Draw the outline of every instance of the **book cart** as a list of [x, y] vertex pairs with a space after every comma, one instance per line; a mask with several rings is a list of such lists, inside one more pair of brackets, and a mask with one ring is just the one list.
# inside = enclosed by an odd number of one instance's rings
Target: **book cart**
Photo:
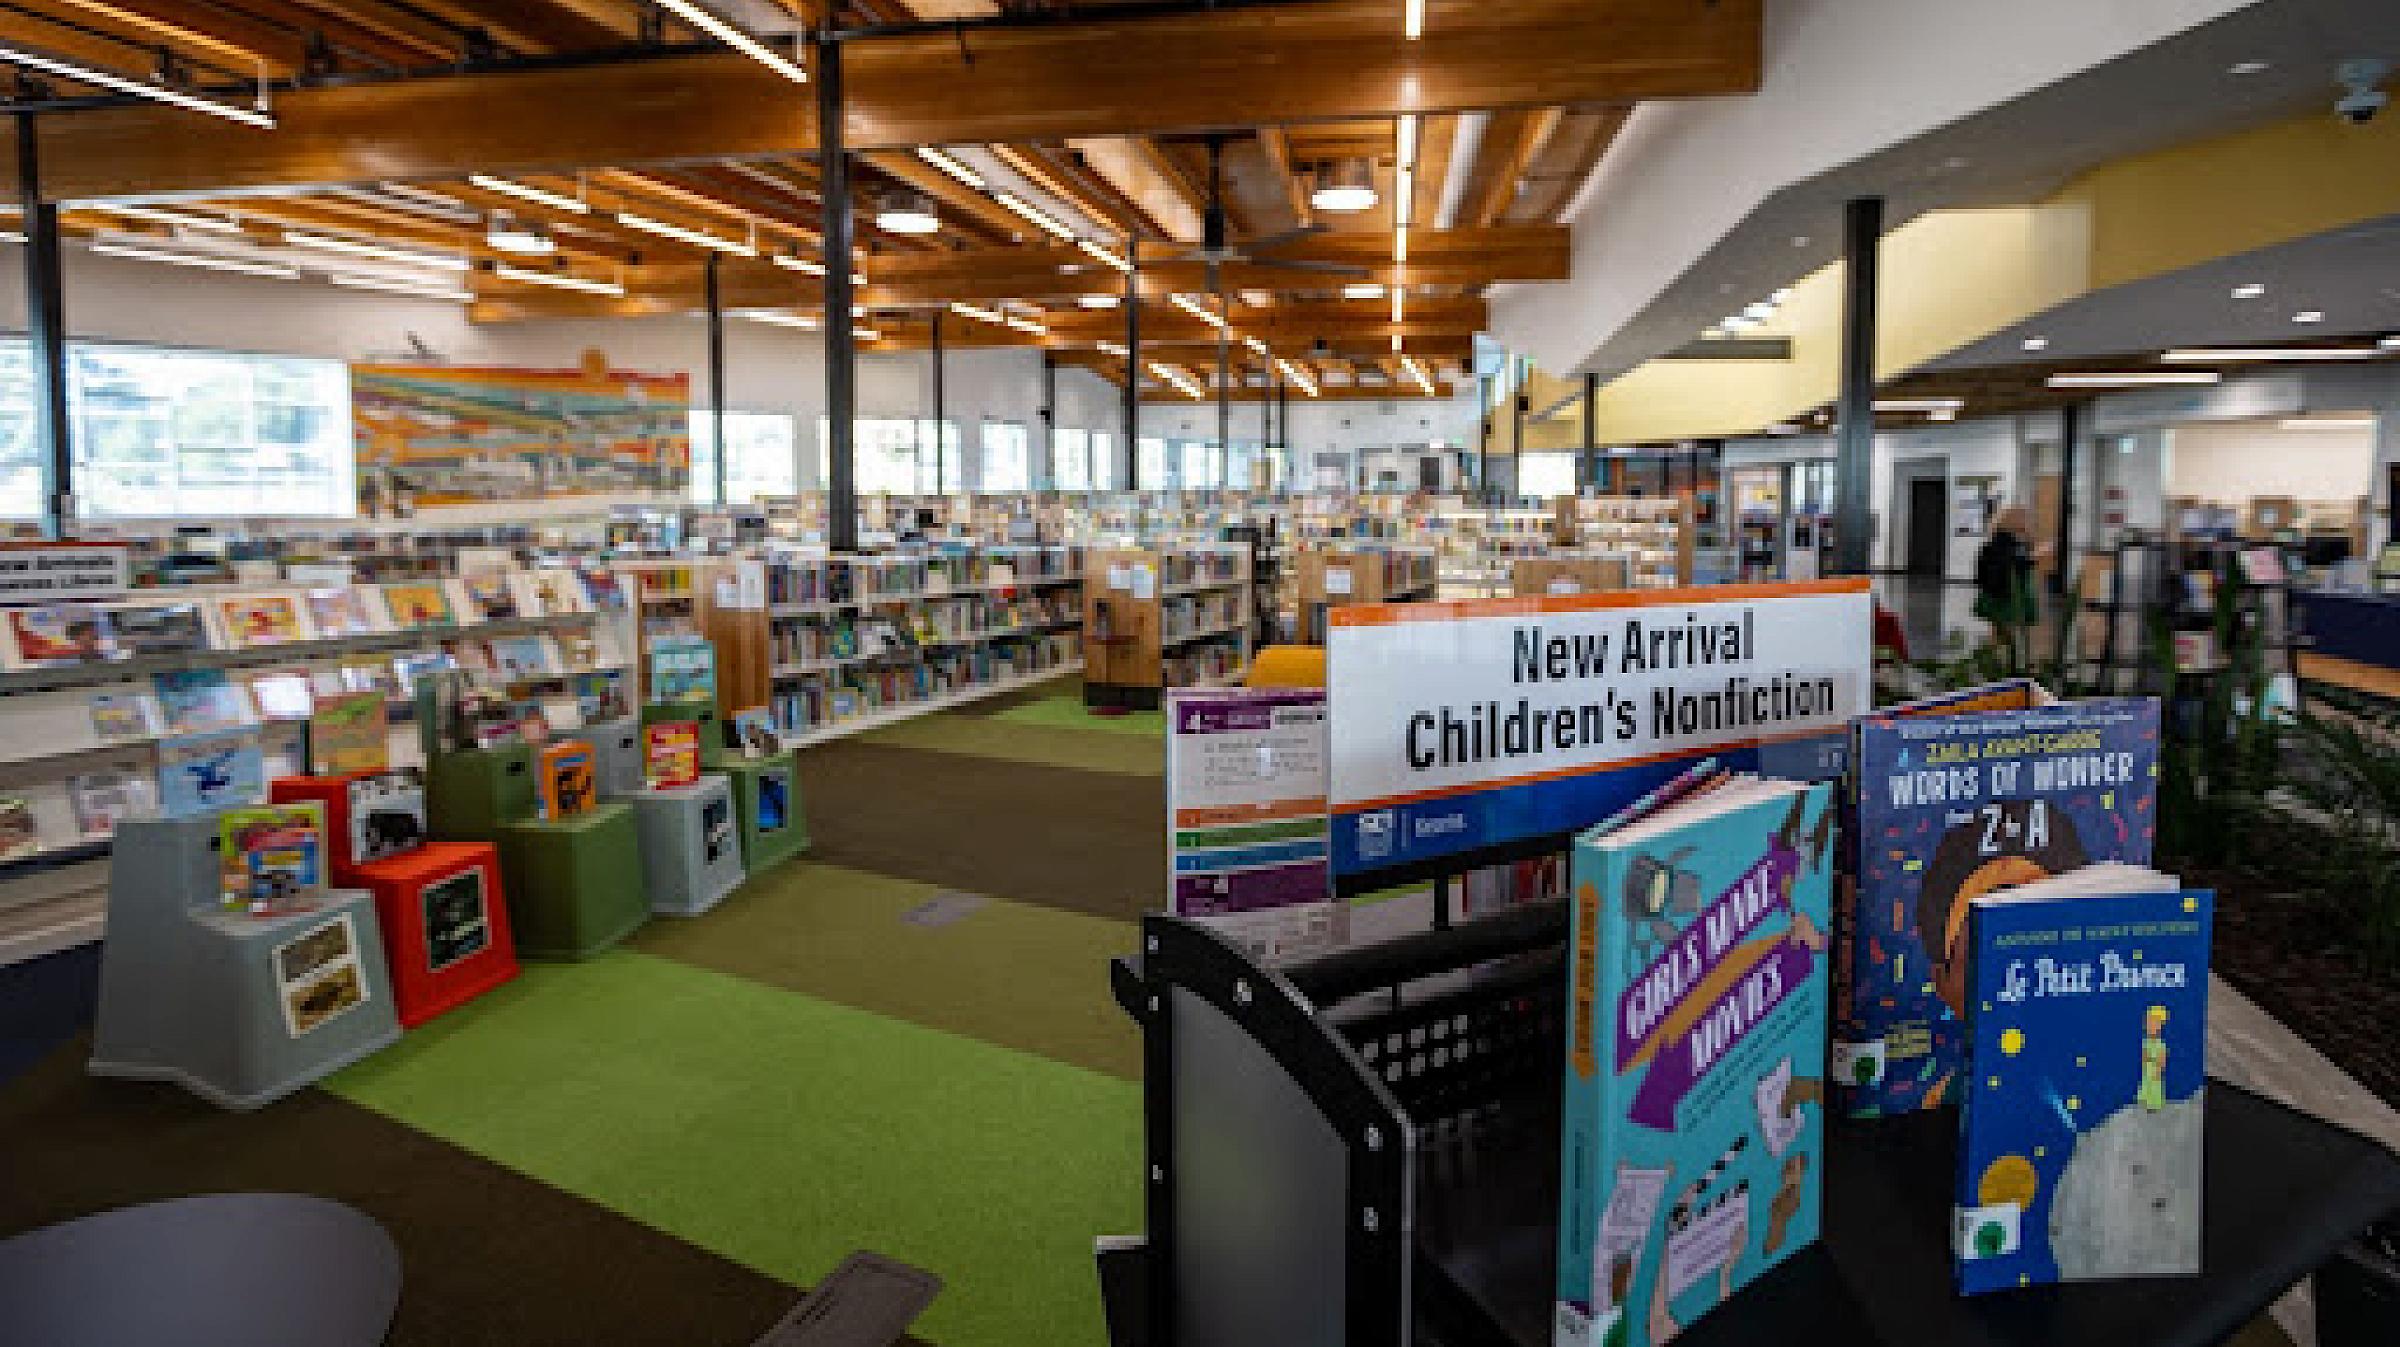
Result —
[[[1204, 922], [1155, 913], [1144, 918], [1140, 952], [1111, 965], [1113, 994], [1144, 1035], [1145, 1234], [1101, 1243], [1099, 1268], [1113, 1347], [1555, 1347], [1563, 1062], [1567, 1049], [1569, 908], [1549, 902], [1459, 922], [1449, 919], [1458, 873], [1567, 846], [1562, 834], [1336, 880], [1341, 895], [1431, 878], [1437, 887], [1434, 929], [1276, 966]], [[2193, 1347], [2228, 1340], [2300, 1280], [2321, 1269], [2322, 1347], [2365, 1347], [2394, 1340], [2390, 1307], [2360, 1311], [2349, 1246], [2372, 1224], [2400, 1215], [2400, 1159], [2375, 1142], [2216, 1080], [2206, 1100], [2203, 1272], [2199, 1277], [2085, 1282], [1968, 1298], [1952, 1292], [1956, 1114], [1932, 1111], [1869, 1121], [1827, 1117], [1822, 1237], [1680, 1330], [1678, 1347], [1834, 1342], [1883, 1347]]]

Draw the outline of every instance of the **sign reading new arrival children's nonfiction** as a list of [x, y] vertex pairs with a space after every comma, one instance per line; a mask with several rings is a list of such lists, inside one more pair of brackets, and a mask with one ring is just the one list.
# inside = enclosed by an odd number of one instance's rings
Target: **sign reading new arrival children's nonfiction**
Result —
[[1729, 767], [1816, 778], [1840, 770], [1840, 731], [1871, 703], [1871, 598], [1864, 578], [1825, 581], [1424, 604], [1339, 607], [1328, 612], [1330, 862], [1341, 877], [1415, 864], [1572, 832], [1625, 806], [1701, 755], [1714, 756]]
[[1339, 905], [1332, 903], [1327, 865], [1325, 693], [1321, 688], [1182, 691], [1169, 693], [1167, 763], [1172, 912], [1204, 920], [1271, 961], [1330, 948], [1340, 940]]

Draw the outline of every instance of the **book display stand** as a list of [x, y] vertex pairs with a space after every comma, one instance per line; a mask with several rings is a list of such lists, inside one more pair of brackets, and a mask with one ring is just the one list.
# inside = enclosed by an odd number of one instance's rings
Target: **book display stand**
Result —
[[602, 803], [586, 813], [552, 821], [538, 817], [538, 790], [530, 745], [515, 744], [486, 749], [444, 751], [433, 754], [427, 763], [426, 786], [430, 832], [445, 842], [488, 842], [497, 847], [514, 938], [520, 954], [535, 958], [584, 959], [612, 947], [648, 919], [649, 907], [642, 889], [639, 837], [631, 814], [623, 805]]
[[693, 917], [711, 910], [746, 878], [733, 790], [726, 776], [710, 772], [690, 786], [654, 787], [625, 798], [620, 808], [629, 808], [637, 824], [650, 911]]
[[393, 1043], [400, 1031], [373, 903], [367, 892], [345, 889], [320, 890], [295, 911], [268, 916], [226, 911], [220, 896], [219, 810], [177, 817], [135, 816], [119, 822], [120, 847], [113, 863], [91, 1070], [93, 1075], [174, 1082], [227, 1109], [254, 1110]]
[[575, 737], [592, 743], [597, 756], [597, 786], [602, 799], [615, 799], [638, 792], [644, 787], [644, 750], [642, 725], [638, 717], [627, 717], [589, 725], [576, 732]]
[[753, 874], [802, 854], [811, 846], [803, 807], [795, 753], [789, 750], [755, 758], [727, 754], [722, 772], [730, 784], [737, 809], [743, 868]]

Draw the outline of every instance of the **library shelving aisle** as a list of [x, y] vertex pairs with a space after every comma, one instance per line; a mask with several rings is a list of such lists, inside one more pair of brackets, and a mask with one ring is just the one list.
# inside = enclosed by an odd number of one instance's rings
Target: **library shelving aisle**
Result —
[[1595, 552], [1627, 554], [1632, 563], [1632, 586], [1638, 588], [1671, 587], [1693, 583], [1698, 542], [1695, 503], [1689, 494], [1655, 497], [1609, 496], [1561, 497], [1556, 503], [1555, 526], [1559, 543], [1564, 547]]
[[1095, 547], [1088, 550], [1085, 563], [1083, 642], [1087, 700], [1092, 704], [1149, 709], [1160, 705], [1163, 688], [1237, 684], [1248, 670], [1254, 628], [1250, 546], [1236, 543], [1186, 543], [1144, 547]]
[[700, 597], [701, 626], [718, 648], [720, 704], [728, 711], [767, 708], [785, 742], [802, 747], [1027, 686], [1081, 667], [1075, 629], [1083, 623], [1079, 558], [1075, 549], [1057, 546], [997, 545], [882, 555], [831, 555], [816, 550], [775, 548], [726, 562], [727, 576]]

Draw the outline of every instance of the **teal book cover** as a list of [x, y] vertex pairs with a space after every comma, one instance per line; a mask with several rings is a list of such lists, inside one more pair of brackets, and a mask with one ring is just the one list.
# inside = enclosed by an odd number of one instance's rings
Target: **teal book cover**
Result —
[[2180, 890], [1976, 904], [1971, 919], [1973, 989], [1956, 1192], [1955, 1268], [1958, 1290], [1970, 1294], [2063, 1281], [2198, 1273], [2200, 1266], [2206, 1004], [2213, 894]]
[[1666, 1342], [1819, 1235], [1832, 862], [1825, 818], [1834, 801], [1831, 787], [1735, 780], [1669, 808], [1665, 817], [1583, 835], [1575, 845], [1555, 1347], [1651, 1347]]

